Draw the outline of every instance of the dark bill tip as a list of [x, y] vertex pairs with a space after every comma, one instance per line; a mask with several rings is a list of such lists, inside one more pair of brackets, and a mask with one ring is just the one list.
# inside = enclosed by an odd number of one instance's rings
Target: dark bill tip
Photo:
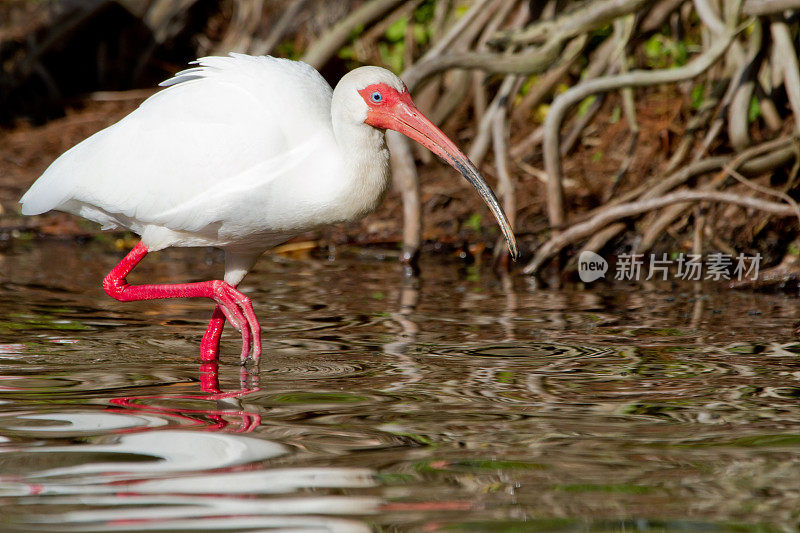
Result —
[[513, 230], [497, 198], [491, 188], [481, 176], [475, 166], [467, 159], [459, 160], [454, 157], [451, 161], [453, 165], [470, 183], [475, 188], [494, 216], [498, 223], [506, 241], [510, 256], [516, 262], [519, 258], [519, 251]]

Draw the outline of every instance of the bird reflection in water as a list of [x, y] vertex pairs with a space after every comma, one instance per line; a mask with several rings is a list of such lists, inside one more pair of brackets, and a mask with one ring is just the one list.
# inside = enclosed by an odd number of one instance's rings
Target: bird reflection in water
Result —
[[[223, 431], [235, 433], [250, 433], [261, 424], [261, 414], [244, 410], [241, 399], [249, 394], [258, 391], [258, 374], [242, 368], [240, 372], [240, 389], [228, 392], [222, 392], [219, 382], [219, 365], [215, 362], [205, 362], [199, 366], [199, 383], [203, 394], [193, 395], [167, 394], [140, 396], [129, 396], [111, 399], [110, 403], [118, 407], [173, 417], [188, 421], [193, 425], [207, 424], [204, 429], [208, 431]], [[186, 406], [170, 407], [146, 404], [147, 402], [161, 399], [214, 401], [217, 405], [212, 409], [187, 408]], [[238, 419], [238, 424], [233, 424], [230, 419]]]

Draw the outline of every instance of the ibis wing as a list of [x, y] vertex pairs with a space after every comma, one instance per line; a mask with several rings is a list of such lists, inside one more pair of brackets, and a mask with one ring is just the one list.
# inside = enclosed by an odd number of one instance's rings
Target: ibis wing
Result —
[[[259, 185], [258, 180], [270, 180], [286, 165], [287, 155], [302, 151], [312, 138], [316, 143], [333, 142], [330, 123], [331, 88], [313, 68], [301, 63], [265, 57], [236, 56], [201, 59], [199, 67], [180, 73], [166, 84], [170, 86], [147, 100], [136, 110], [118, 123], [90, 137], [58, 158], [22, 198], [23, 214], [34, 214], [53, 209], [74, 212], [108, 226], [121, 225], [138, 232], [147, 225], [156, 224], [172, 229], [187, 230], [209, 224], [223, 216], [221, 205], [205, 201], [203, 210], [186, 208], [198, 203], [200, 198], [215, 191], [245, 191]], [[228, 206], [234, 201], [228, 193]]]

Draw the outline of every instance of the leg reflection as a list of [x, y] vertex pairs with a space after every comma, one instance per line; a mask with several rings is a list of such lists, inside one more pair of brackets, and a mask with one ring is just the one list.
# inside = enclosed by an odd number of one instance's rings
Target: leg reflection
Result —
[[[261, 424], [261, 414], [246, 410], [241, 401], [245, 396], [259, 390], [258, 383], [258, 374], [248, 372], [243, 367], [240, 371], [240, 388], [229, 392], [222, 391], [219, 381], [219, 367], [217, 362], [205, 362], [200, 365], [199, 372], [200, 387], [204, 394], [191, 395], [171, 394], [140, 396], [129, 396], [110, 399], [111, 404], [126, 409], [168, 415], [172, 418], [179, 420], [182, 426], [205, 426], [204, 430], [244, 433], [251, 432]], [[196, 400], [214, 402], [214, 407], [208, 409], [181, 407], [169, 407], [155, 404], [164, 401]]]

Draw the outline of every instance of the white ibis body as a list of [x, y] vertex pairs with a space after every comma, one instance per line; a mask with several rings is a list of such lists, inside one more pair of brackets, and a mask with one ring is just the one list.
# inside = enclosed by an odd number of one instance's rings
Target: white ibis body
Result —
[[[59, 157], [21, 198], [23, 214], [38, 214], [53, 209], [70, 212], [102, 224], [103, 228], [124, 227], [140, 235], [142, 240], [104, 279], [105, 292], [121, 301], [183, 297], [208, 297], [218, 303], [200, 347], [203, 360], [217, 359], [220, 334], [227, 318], [243, 335], [242, 362], [251, 354], [257, 364], [260, 354], [260, 327], [248, 299], [235, 288], [264, 251], [314, 227], [359, 219], [377, 208], [389, 185], [389, 156], [383, 130], [393, 128], [425, 146], [457, 169], [475, 187], [498, 220], [513, 258], [518, 253], [512, 230], [491, 189], [462, 152], [415, 107], [402, 80], [378, 66], [357, 68], [343, 77], [334, 91], [316, 70], [304, 63], [275, 58], [232, 54], [228, 57], [206, 57], [161, 85], [169, 87], [151, 97], [121, 121], [93, 135]], [[127, 285], [126, 276], [147, 253], [171, 246], [215, 246], [225, 250], [224, 280], [174, 285]]]

